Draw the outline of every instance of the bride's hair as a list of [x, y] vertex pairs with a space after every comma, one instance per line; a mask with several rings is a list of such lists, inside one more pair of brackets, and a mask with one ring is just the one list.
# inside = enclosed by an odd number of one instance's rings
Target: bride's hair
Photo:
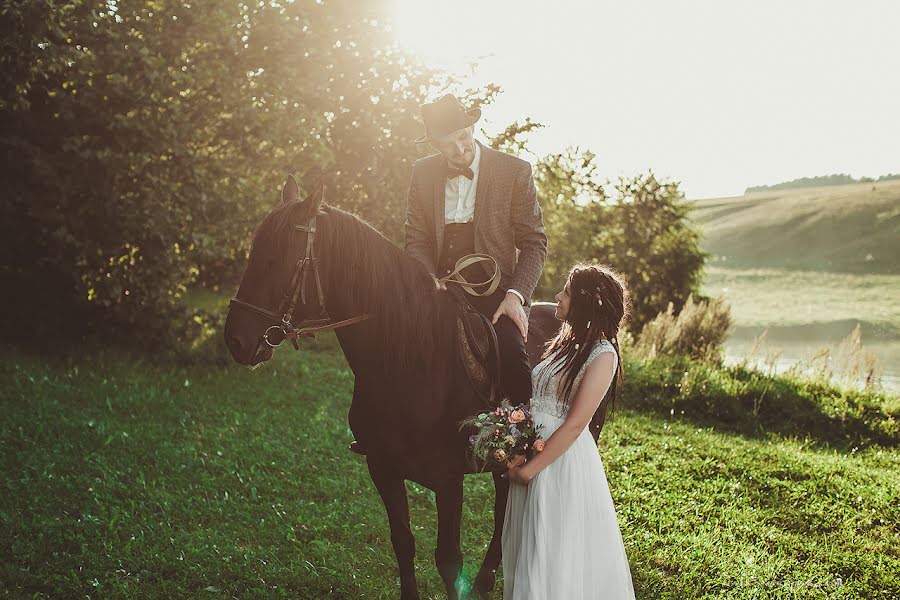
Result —
[[607, 406], [612, 407], [615, 402], [617, 384], [623, 380], [622, 360], [618, 337], [619, 331], [629, 313], [629, 293], [623, 277], [615, 270], [605, 265], [597, 264], [576, 264], [568, 274], [568, 282], [570, 298], [568, 312], [558, 334], [549, 341], [541, 359], [557, 353], [566, 359], [556, 368], [562, 372], [560, 385], [557, 391], [559, 401], [568, 409], [570, 402], [569, 397], [574, 381], [595, 344], [604, 337], [611, 342], [618, 356], [617, 371], [599, 411], [600, 427], [605, 419]]

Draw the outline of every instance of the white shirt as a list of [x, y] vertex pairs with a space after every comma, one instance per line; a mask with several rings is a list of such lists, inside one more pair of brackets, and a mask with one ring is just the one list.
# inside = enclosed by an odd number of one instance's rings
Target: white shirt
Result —
[[[479, 168], [481, 155], [480, 144], [475, 143], [475, 156], [470, 167], [473, 172], [473, 177], [471, 181], [465, 176], [459, 175], [453, 178], [448, 178], [445, 185], [445, 224], [454, 223], [465, 223], [474, 219], [476, 193], [479, 176]], [[525, 304], [524, 295], [514, 289], [506, 290], [513, 293]]]
[[445, 224], [454, 223], [466, 223], [474, 218], [475, 203], [481, 153], [480, 144], [476, 143], [474, 160], [470, 166], [474, 175], [472, 181], [462, 175], [447, 179], [445, 186]]

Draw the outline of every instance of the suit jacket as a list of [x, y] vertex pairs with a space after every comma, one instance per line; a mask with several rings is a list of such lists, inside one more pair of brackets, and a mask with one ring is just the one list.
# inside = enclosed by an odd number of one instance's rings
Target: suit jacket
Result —
[[[513, 288], [523, 295], [528, 307], [542, 271], [547, 251], [547, 241], [530, 163], [513, 156], [481, 145], [481, 155], [474, 213], [475, 252], [488, 254], [498, 261], [501, 273], [500, 289]], [[431, 273], [435, 273], [440, 251], [443, 246], [445, 207], [446, 159], [439, 153], [418, 160], [414, 163], [409, 188], [406, 218], [404, 249], [423, 264]], [[484, 265], [485, 272], [489, 275], [491, 268]]]

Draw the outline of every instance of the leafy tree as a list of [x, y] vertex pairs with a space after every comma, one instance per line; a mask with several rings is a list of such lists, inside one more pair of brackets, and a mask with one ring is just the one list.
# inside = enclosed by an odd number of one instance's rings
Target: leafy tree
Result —
[[628, 178], [619, 178], [615, 184], [615, 197], [608, 213], [608, 222], [596, 233], [595, 246], [599, 251], [595, 256], [626, 274], [632, 295], [632, 312], [631, 323], [636, 331], [663, 311], [671, 301], [679, 312], [691, 294], [698, 298], [703, 265], [707, 256], [700, 248], [701, 233], [688, 221], [690, 209], [676, 181], [660, 181], [650, 172]]
[[[624, 274], [631, 288], [633, 305], [630, 327], [637, 332], [671, 303], [679, 311], [691, 294], [698, 295], [702, 267], [706, 257], [699, 247], [700, 234], [688, 220], [689, 208], [677, 183], [660, 181], [652, 172], [618, 180], [613, 184], [599, 180], [597, 158], [592, 152], [573, 147], [563, 152], [542, 157], [534, 169], [548, 240], [548, 255], [536, 293], [537, 298], [551, 298], [561, 287], [570, 268], [579, 261], [594, 261], [608, 264]], [[518, 153], [527, 152], [527, 138], [521, 138], [537, 125], [528, 122], [512, 125], [493, 140], [494, 145]], [[606, 190], [612, 186], [613, 195]]]
[[418, 129], [411, 116], [430, 87], [442, 82], [400, 53], [387, 32], [383, 5], [340, 2], [192, 3], [172, 1], [54, 1], [13, 3], [4, 9], [5, 31], [0, 119], [3, 125], [4, 180], [9, 182], [3, 205], [2, 276], [38, 314], [80, 316], [76, 321], [142, 331], [149, 338], [164, 337], [172, 323], [186, 323], [180, 298], [191, 283], [228, 281], [241, 268], [251, 228], [272, 205], [287, 172], [313, 176], [325, 169], [336, 171], [328, 199], [363, 215], [390, 234], [400, 231], [410, 159], [416, 156]]

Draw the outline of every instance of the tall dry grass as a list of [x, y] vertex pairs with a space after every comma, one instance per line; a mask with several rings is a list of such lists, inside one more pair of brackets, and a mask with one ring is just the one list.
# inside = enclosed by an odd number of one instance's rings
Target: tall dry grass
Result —
[[722, 347], [733, 323], [728, 303], [721, 297], [697, 301], [690, 295], [680, 313], [674, 314], [673, 304], [669, 303], [667, 310], [645, 325], [640, 334], [635, 347], [638, 353], [648, 358], [654, 358], [660, 354], [678, 354], [709, 362], [720, 362], [722, 355]]
[[[797, 361], [786, 370], [784, 374], [812, 381], [827, 381], [841, 385], [875, 391], [882, 390], [883, 367], [875, 354], [863, 347], [861, 329], [858, 324], [848, 335], [836, 344], [820, 346], [811, 357]], [[767, 339], [767, 329], [755, 338], [751, 348], [741, 362], [744, 367], [755, 365], [771, 375], [776, 374], [776, 365], [783, 351], [770, 345]]]

